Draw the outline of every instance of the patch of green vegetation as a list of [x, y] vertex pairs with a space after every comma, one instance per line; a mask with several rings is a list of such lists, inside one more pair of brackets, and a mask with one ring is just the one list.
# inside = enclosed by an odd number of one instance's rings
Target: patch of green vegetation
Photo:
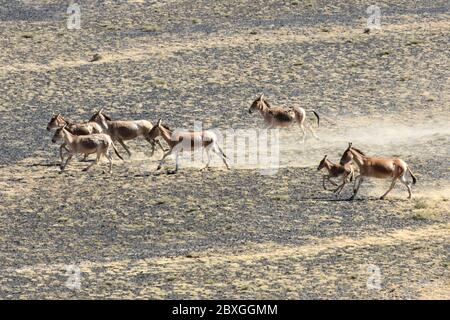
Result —
[[145, 32], [159, 32], [163, 29], [161, 27], [155, 24], [144, 24], [141, 28], [142, 31]]
[[102, 56], [100, 54], [96, 53], [97, 54], [94, 54], [92, 58], [88, 61], [93, 62], [94, 62], [98, 61], [102, 59]]
[[414, 209], [424, 209], [428, 207], [428, 206], [427, 202], [422, 199], [418, 199], [420, 200], [416, 200], [414, 204]]
[[420, 42], [417, 40], [413, 40], [411, 41], [406, 44], [407, 46], [418, 45]]
[[386, 50], [384, 51], [382, 51], [378, 53], [377, 54], [378, 57], [381, 57], [390, 55], [390, 52]]
[[412, 218], [413, 220], [420, 221], [427, 220], [428, 218], [422, 214], [421, 213], [417, 213], [413, 215]]
[[163, 79], [157, 79], [159, 78], [155, 79], [151, 82], [155, 85], [158, 86], [167, 86], [167, 81]]
[[277, 195], [272, 195], [269, 197], [273, 200], [280, 201], [286, 201], [290, 199], [290, 196], [286, 194], [285, 195], [281, 195], [279, 194]]
[[348, 65], [350, 68], [354, 67], [358, 67], [360, 64], [357, 62], [352, 62]]
[[200, 20], [196, 18], [193, 18], [192, 20], [192, 24], [199, 24], [200, 22]]

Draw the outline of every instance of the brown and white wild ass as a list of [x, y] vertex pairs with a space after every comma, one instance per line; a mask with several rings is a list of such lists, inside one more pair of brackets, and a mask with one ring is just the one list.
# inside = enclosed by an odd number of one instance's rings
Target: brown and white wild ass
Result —
[[348, 147], [344, 152], [339, 164], [344, 165], [353, 161], [356, 163], [359, 168], [359, 175], [355, 180], [355, 187], [354, 192], [350, 200], [353, 200], [357, 193], [365, 177], [373, 177], [383, 179], [392, 177], [393, 179], [390, 187], [379, 199], [384, 199], [389, 192], [394, 188], [397, 180], [399, 180], [407, 187], [408, 193], [408, 198], [411, 198], [412, 194], [411, 189], [411, 182], [407, 182], [407, 173], [409, 173], [413, 180], [412, 184], [416, 184], [417, 180], [406, 162], [399, 158], [390, 158], [368, 157], [360, 150], [353, 147], [351, 142]]
[[159, 163], [157, 170], [160, 170], [167, 156], [175, 153], [176, 159], [176, 167], [174, 171], [169, 171], [169, 173], [177, 173], [179, 166], [179, 152], [183, 150], [188, 150], [193, 151], [198, 148], [201, 148], [205, 150], [207, 155], [207, 164], [202, 170], [208, 169], [210, 162], [210, 151], [214, 152], [221, 158], [228, 170], [231, 170], [226, 160], [227, 157], [218, 144], [218, 139], [215, 133], [209, 130], [195, 131], [174, 131], [161, 123], [161, 119], [159, 119], [156, 125], [152, 129], [148, 135], [148, 139], [156, 139], [159, 135], [164, 139], [169, 146], [170, 150], [165, 153]]
[[125, 149], [131, 158], [131, 153], [128, 147], [126, 146], [124, 141], [131, 140], [139, 137], [143, 137], [151, 144], [152, 148], [152, 155], [154, 154], [155, 148], [155, 141], [164, 152], [165, 150], [164, 148], [158, 140], [149, 139], [148, 134], [153, 127], [152, 122], [145, 120], [112, 120], [110, 117], [103, 113], [103, 107], [91, 117], [90, 121], [93, 121], [97, 123], [101, 126], [105, 133], [109, 134], [113, 141], [118, 141]]
[[[101, 133], [103, 131], [100, 125], [95, 122], [91, 121], [87, 122], [75, 123], [65, 118], [59, 113], [53, 113], [52, 117], [47, 125], [47, 130], [50, 131], [55, 128], [59, 128], [65, 126], [66, 126], [66, 130], [70, 132], [75, 135], [85, 135]], [[63, 160], [63, 149], [67, 150], [65, 142], [63, 142], [60, 147], [60, 156], [62, 162]], [[85, 155], [84, 160], [88, 157]]]
[[[353, 181], [354, 175], [354, 170], [352, 164], [348, 163], [344, 165], [334, 163], [327, 158], [326, 154], [319, 164], [317, 170], [319, 171], [324, 168], [327, 170], [327, 174], [323, 176], [323, 187], [326, 191], [325, 181], [328, 180], [332, 184], [339, 187], [332, 191], [338, 195], [339, 195], [346, 183]], [[342, 184], [338, 186], [336, 183], [329, 178], [336, 178], [342, 176]]]
[[118, 157], [123, 160], [123, 159], [118, 152], [110, 136], [106, 134], [94, 134], [77, 136], [71, 133], [64, 126], [58, 129], [57, 129], [52, 139], [53, 143], [63, 139], [69, 151], [68, 157], [65, 162], [61, 161], [61, 172], [63, 171], [71, 159], [75, 154], [96, 154], [97, 156], [96, 161], [91, 164], [82, 171], [86, 171], [94, 165], [98, 163], [102, 155], [106, 156], [109, 161], [109, 172], [112, 173], [112, 157], [109, 152], [111, 146]]
[[[312, 124], [306, 124], [306, 113], [305, 109], [298, 107], [285, 108], [281, 107], [272, 107], [264, 98], [263, 94], [254, 101], [249, 109], [250, 114], [256, 110], [261, 114], [268, 129], [279, 127], [283, 128], [290, 127], [296, 122], [299, 126], [303, 135], [302, 142], [304, 143], [306, 138], [307, 130], [309, 130], [316, 139], [319, 139], [312, 128]], [[311, 110], [317, 118], [317, 125], [320, 126], [320, 116], [315, 110]]]

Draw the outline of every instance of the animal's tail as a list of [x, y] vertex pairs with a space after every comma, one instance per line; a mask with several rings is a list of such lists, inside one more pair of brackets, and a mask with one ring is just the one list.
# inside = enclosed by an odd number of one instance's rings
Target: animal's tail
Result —
[[320, 125], [320, 117], [318, 113], [319, 112], [317, 112], [314, 110], [312, 110], [312, 111], [316, 117], [317, 119], [317, 123], [319, 127]]
[[414, 175], [408, 165], [407, 169], [411, 176], [413, 180], [413, 184], [416, 184], [417, 180], [417, 179]]
[[112, 142], [111, 144], [116, 155], [122, 160], [124, 160], [120, 154], [119, 154], [117, 149], [116, 148], [114, 143]]

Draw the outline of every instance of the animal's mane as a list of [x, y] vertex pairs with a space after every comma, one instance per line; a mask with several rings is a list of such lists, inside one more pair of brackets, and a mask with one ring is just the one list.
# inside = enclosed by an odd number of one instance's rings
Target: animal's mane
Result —
[[360, 154], [365, 156], [365, 153], [361, 151], [361, 150], [354, 147], [352, 147], [350, 148], [354, 150], [359, 153], [360, 153]]
[[266, 105], [270, 110], [272, 108], [271, 104], [265, 99], [261, 100], [261, 101], [266, 104]]
[[62, 116], [62, 114], [58, 113], [60, 114], [55, 115], [55, 120], [59, 117], [68, 124], [72, 124], [75, 123], [66, 117]]
[[160, 124], [163, 128], [169, 131], [172, 131], [168, 126], [164, 124]]
[[107, 115], [106, 114], [102, 112], [102, 114], [105, 118], [106, 120], [110, 121], [113, 119]]

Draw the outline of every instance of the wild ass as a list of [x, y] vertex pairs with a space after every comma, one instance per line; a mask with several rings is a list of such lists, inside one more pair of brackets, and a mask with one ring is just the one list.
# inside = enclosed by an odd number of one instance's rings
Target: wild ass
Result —
[[[151, 144], [152, 148], [152, 155], [154, 154], [155, 148], [155, 140], [149, 139], [148, 134], [153, 127], [152, 122], [145, 120], [112, 120], [110, 117], [103, 113], [103, 107], [91, 117], [90, 121], [93, 121], [97, 123], [101, 126], [105, 133], [109, 134], [113, 141], [118, 141], [125, 149], [131, 158], [131, 153], [127, 146], [125, 145], [124, 141], [130, 140], [134, 139], [138, 137], [143, 137]], [[156, 142], [163, 151], [166, 151], [159, 141], [157, 139]]]
[[109, 172], [112, 173], [112, 158], [109, 152], [111, 146], [118, 157], [123, 160], [123, 159], [118, 152], [110, 136], [106, 134], [94, 134], [77, 136], [69, 132], [65, 126], [57, 129], [52, 139], [53, 143], [59, 140], [64, 140], [69, 152], [68, 158], [67, 158], [65, 163], [61, 161], [61, 172], [64, 170], [68, 163], [74, 155], [80, 153], [87, 154], [91, 154], [95, 153], [97, 156], [96, 161], [91, 164], [82, 170], [86, 172], [89, 168], [98, 163], [102, 155], [106, 156], [109, 161]]
[[[69, 120], [65, 118], [59, 113], [53, 113], [52, 117], [47, 125], [47, 130], [50, 131], [54, 128], [59, 128], [65, 126], [68, 131], [75, 135], [85, 135], [101, 133], [103, 131], [100, 125], [95, 122], [89, 121], [91, 122], [74, 123]], [[60, 156], [62, 162], [63, 160], [63, 149], [67, 150], [65, 142], [63, 142], [60, 147]], [[83, 160], [87, 158], [86, 154]]]
[[410, 199], [412, 195], [411, 190], [411, 182], [408, 182], [406, 177], [408, 172], [410, 174], [413, 180], [412, 184], [415, 184], [417, 180], [408, 165], [401, 158], [388, 158], [368, 157], [361, 151], [353, 147], [351, 141], [348, 147], [343, 154], [339, 164], [344, 165], [352, 161], [356, 163], [359, 168], [360, 175], [355, 179], [355, 187], [353, 195], [349, 200], [353, 200], [357, 193], [365, 177], [372, 177], [384, 179], [385, 178], [393, 177], [393, 179], [390, 187], [379, 199], [384, 199], [389, 192], [393, 189], [398, 179], [406, 186], [409, 194], [407, 199]]
[[148, 134], [149, 139], [156, 139], [159, 135], [164, 139], [169, 146], [170, 150], [165, 153], [159, 163], [157, 170], [160, 170], [167, 156], [175, 153], [176, 159], [176, 167], [174, 171], [169, 171], [169, 173], [177, 173], [179, 166], [179, 152], [183, 149], [193, 151], [197, 148], [203, 148], [206, 150], [207, 158], [207, 164], [202, 170], [208, 169], [210, 162], [210, 151], [212, 151], [218, 155], [223, 161], [228, 170], [231, 170], [226, 160], [227, 157], [218, 144], [216, 135], [214, 132], [206, 130], [198, 131], [173, 131], [168, 127], [161, 124], [161, 119], [159, 119], [157, 123]]
[[[332, 184], [339, 187], [332, 191], [338, 195], [339, 195], [346, 183], [353, 181], [354, 175], [354, 171], [353, 167], [350, 162], [344, 165], [339, 164], [335, 164], [331, 161], [327, 159], [327, 155], [326, 154], [319, 164], [317, 170], [319, 171], [325, 168], [327, 171], [329, 173], [323, 176], [323, 187], [326, 191], [325, 181], [328, 180]], [[334, 182], [329, 178], [336, 178], [342, 176], [343, 181], [341, 185], [339, 185]]]
[[[298, 107], [292, 107], [288, 109], [281, 107], [272, 107], [264, 98], [263, 94], [254, 101], [249, 109], [250, 115], [254, 110], [258, 110], [263, 118], [267, 128], [269, 129], [277, 127], [283, 127], [281, 128], [291, 127], [295, 123], [297, 123], [302, 131], [303, 136], [302, 140], [303, 144], [305, 142], [307, 130], [309, 130], [316, 139], [319, 139], [312, 128], [311, 124], [307, 124], [305, 127], [306, 116], [306, 112], [304, 108]], [[311, 110], [317, 118], [317, 125], [319, 126], [320, 122], [320, 118], [318, 113], [314, 110]]]

